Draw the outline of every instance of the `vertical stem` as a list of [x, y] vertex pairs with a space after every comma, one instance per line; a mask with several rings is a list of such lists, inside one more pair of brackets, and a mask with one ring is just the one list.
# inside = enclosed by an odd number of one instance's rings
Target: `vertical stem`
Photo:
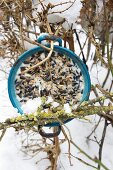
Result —
[[[56, 153], [53, 167], [53, 170], [56, 170], [57, 166], [58, 157], [61, 151], [60, 148], [59, 141], [59, 137], [57, 135], [55, 138], [54, 136], [54, 141], [55, 149]], [[54, 132], [54, 133], [59, 129], [56, 127], [55, 126], [53, 130]]]
[[[99, 146], [99, 159], [101, 162], [102, 158], [102, 154], [103, 146], [105, 138], [107, 127], [108, 123], [107, 125], [107, 120], [105, 120], [104, 128], [103, 131], [100, 145]], [[98, 170], [100, 170], [101, 166], [102, 165], [98, 164]]]
[[107, 52], [108, 64], [112, 75], [113, 77], [113, 67], [111, 61], [110, 53], [109, 46], [109, 31], [108, 18], [108, 11], [106, 7], [106, 3], [105, 0], [103, 0], [104, 11], [105, 25], [106, 27], [105, 38], [107, 45]]

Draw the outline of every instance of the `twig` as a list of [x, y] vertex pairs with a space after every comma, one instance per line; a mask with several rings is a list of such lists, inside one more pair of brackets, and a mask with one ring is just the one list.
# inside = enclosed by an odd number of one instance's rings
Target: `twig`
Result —
[[67, 139], [68, 143], [68, 154], [70, 165], [71, 166], [72, 166], [71, 159], [71, 151], [70, 138], [69, 140], [68, 136], [65, 131], [63, 127], [62, 128], [62, 132], [66, 139]]
[[[39, 33], [33, 31], [23, 28], [23, 31], [27, 32], [32, 34], [39, 35]], [[18, 30], [14, 30], [17, 31], [18, 33]]]
[[96, 86], [104, 95], [105, 93], [105, 96], [111, 100], [113, 103], [113, 94], [108, 92], [101, 87], [101, 86], [97, 84]]
[[67, 1], [69, 2], [63, 2], [53, 5], [52, 3], [51, 8], [52, 8], [63, 5], [71, 3], [74, 3], [71, 1]]
[[82, 52], [81, 50], [78, 56], [80, 56], [85, 47], [86, 43], [88, 38], [86, 36], [86, 39], [82, 47]]
[[[61, 11], [54, 11], [47, 14], [49, 14], [62, 13], [66, 11], [72, 7], [76, 0], [74, 0], [70, 6], [65, 9]], [[61, 5], [61, 4], [60, 3], [60, 5]], [[54, 5], [54, 7], [55, 7], [55, 6]]]
[[106, 8], [106, 4], [105, 0], [103, 0], [104, 11], [105, 25], [106, 26], [105, 35], [107, 46], [107, 52], [108, 66], [110, 67], [108, 67], [110, 70], [113, 77], [113, 69], [112, 60], [110, 56], [109, 45], [109, 30], [108, 26], [109, 28], [108, 23], [108, 13]]
[[[103, 106], [102, 100], [103, 102], [102, 98], [100, 98], [97, 91], [95, 87], [93, 85], [92, 89], [96, 97], [96, 99], [91, 100], [90, 103], [92, 103], [93, 106], [95, 103], [95, 101], [98, 101], [101, 107], [102, 106]], [[92, 131], [87, 137], [87, 144], [88, 142], [88, 141], [91, 136], [96, 130], [98, 127], [101, 120], [101, 116], [99, 119], [99, 120]]]
[[[45, 59], [33, 66], [29, 68], [22, 72], [22, 74], [24, 74], [31, 70], [36, 68], [46, 62], [51, 56], [53, 52], [54, 47], [54, 43], [51, 39], [51, 44], [50, 49], [51, 49], [48, 55]], [[53, 33], [50, 26], [49, 22], [46, 20], [46, 24], [48, 29], [49, 34], [52, 35]], [[59, 31], [59, 26], [57, 31], [56, 29], [56, 31], [55, 35], [57, 35]], [[46, 47], [45, 45], [44, 48]], [[40, 46], [41, 46], [41, 45], [40, 44]]]
[[4, 136], [7, 129], [8, 128], [4, 128], [0, 137], [0, 142]]
[[92, 165], [88, 163], [82, 159], [78, 157], [75, 157], [75, 156], [71, 154], [71, 156], [75, 158], [84, 164], [95, 169], [97, 169], [97, 167]]
[[77, 145], [71, 140], [70, 141], [83, 155], [84, 155], [89, 159], [94, 162], [98, 164], [106, 170], [111, 170], [107, 168], [101, 161], [96, 158], [93, 158], [84, 151]]
[[107, 74], [104, 81], [103, 80], [102, 89], [104, 87], [107, 80], [109, 76], [110, 72], [110, 70], [108, 68]]
[[93, 34], [93, 29], [91, 26], [89, 29], [89, 37], [92, 43], [93, 45], [94, 43], [94, 45], [96, 49], [95, 48], [96, 54], [96, 55], [101, 62], [102, 63], [104, 64], [106, 68], [109, 68], [108, 62], [107, 64], [103, 57], [101, 53], [101, 51], [100, 44], [96, 42], [95, 38]]
[[27, 37], [23, 36], [24, 40], [25, 40], [30, 43], [36, 45], [37, 45], [43, 48], [48, 51], [52, 50], [50, 49], [52, 48], [49, 48], [37, 42], [33, 41]]
[[83, 49], [81, 45], [79, 37], [77, 32], [75, 28], [74, 31], [74, 32], [76, 36], [80, 49], [83, 57], [83, 61], [85, 59], [84, 52], [83, 54]]
[[[53, 52], [54, 47], [54, 43], [51, 39], [51, 45], [50, 49], [51, 49], [48, 55], [45, 59], [33, 66], [29, 68], [22, 72], [22, 74], [26, 73], [31, 70], [36, 68], [46, 62], [51, 56]], [[46, 21], [46, 25], [49, 33], [51, 36], [53, 34], [49, 23], [46, 16], [45, 15], [46, 19], [45, 17]], [[44, 10], [45, 10], [43, 3], [40, 1], [39, 1], [41, 4]], [[45, 46], [44, 47], [45, 49]]]
[[23, 53], [25, 50], [24, 40], [22, 34], [23, 36], [23, 20], [22, 22], [23, 18], [23, 12], [22, 15], [20, 19], [21, 19], [21, 21], [19, 27], [20, 25], [20, 37], [22, 45]]
[[109, 89], [109, 93], [112, 89], [113, 83], [113, 79], [111, 82], [111, 84]]
[[[57, 166], [57, 163], [58, 157], [61, 151], [60, 149], [59, 140], [58, 136], [57, 135], [54, 139], [55, 150], [55, 154], [54, 158], [55, 160], [54, 161], [53, 170], [56, 170]], [[58, 131], [57, 130], [57, 127], [54, 127], [54, 132]]]
[[94, 128], [91, 133], [87, 136], [87, 144], [88, 142], [88, 141], [92, 135], [96, 130], [100, 123], [101, 119], [101, 117], [100, 117], [98, 122], [97, 123], [94, 127]]
[[[101, 162], [102, 158], [102, 151], [104, 142], [107, 129], [108, 124], [106, 119], [105, 122], [104, 127], [102, 135], [101, 142], [99, 145], [99, 159]], [[101, 166], [102, 165], [98, 164], [98, 170], [100, 170]]]
[[51, 49], [48, 55], [45, 59], [33, 66], [29, 68], [22, 72], [22, 74], [24, 74], [31, 70], [35, 69], [36, 68], [46, 62], [51, 56], [53, 52], [53, 50], [54, 44], [52, 40], [51, 42]]

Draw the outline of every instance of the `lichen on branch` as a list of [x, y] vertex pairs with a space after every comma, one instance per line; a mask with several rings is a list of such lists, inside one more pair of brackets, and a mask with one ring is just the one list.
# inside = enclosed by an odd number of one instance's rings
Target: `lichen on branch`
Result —
[[[12, 127], [16, 129], [17, 130], [19, 130], [27, 128], [29, 129], [33, 127], [34, 126], [42, 125], [42, 126], [48, 123], [59, 122], [60, 124], [67, 120], [67, 119], [76, 118], [82, 119], [83, 118], [86, 116], [97, 114], [107, 119], [113, 123], [113, 116], [112, 114], [109, 113], [111, 112], [113, 111], [113, 106], [109, 105], [111, 106], [83, 106], [79, 107], [76, 111], [72, 111], [72, 113], [65, 113], [65, 111], [63, 110], [57, 111], [54, 113], [51, 112], [51, 111], [47, 113], [45, 112], [38, 112], [38, 111], [34, 114], [26, 114], [16, 117], [6, 119], [4, 122], [0, 123], [0, 130], [5, 129]], [[110, 114], [105, 114], [108, 113]]]

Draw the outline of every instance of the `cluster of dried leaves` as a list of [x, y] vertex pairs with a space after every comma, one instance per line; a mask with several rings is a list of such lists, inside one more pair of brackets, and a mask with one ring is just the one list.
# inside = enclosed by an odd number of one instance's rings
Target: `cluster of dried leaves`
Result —
[[[107, 74], [103, 82], [102, 86], [98, 85], [92, 86], [92, 90], [95, 95], [95, 99], [88, 102], [87, 106], [94, 107], [97, 102], [100, 108], [102, 108], [105, 106], [105, 101], [109, 100], [108, 105], [112, 106], [113, 99], [113, 95], [111, 91], [113, 84], [113, 79], [109, 89], [104, 89], [104, 88], [111, 73], [113, 77], [113, 63], [112, 65], [113, 57], [112, 59], [113, 51], [113, 36], [112, 32], [113, 24], [113, 0], [108, 0], [107, 3], [103, 0], [103, 7], [99, 14], [96, 9], [98, 9], [96, 0], [85, 0], [81, 2], [83, 6], [80, 12], [80, 23], [83, 27], [87, 36], [86, 40], [82, 46], [82, 44], [79, 38], [79, 31], [71, 27], [68, 31], [64, 29], [62, 25], [66, 18], [63, 18], [59, 23], [49, 23], [47, 17], [50, 14], [59, 13], [57, 12], [53, 12], [55, 7], [63, 5], [68, 4], [67, 8], [58, 12], [60, 13], [64, 12], [69, 9], [73, 5], [75, 1], [70, 1], [59, 3], [55, 5], [51, 3], [45, 5], [45, 2], [41, 0], [37, 1], [37, 5], [41, 5], [42, 11], [38, 11], [36, 7], [32, 5], [32, 0], [18, 0], [14, 1], [10, 0], [2, 0], [0, 3], [0, 26], [2, 39], [1, 40], [0, 54], [3, 58], [8, 60], [10, 65], [12, 65], [19, 55], [26, 50], [26, 45], [33, 44], [39, 45], [36, 41], [39, 34], [43, 32], [48, 32], [54, 35], [55, 33], [59, 36], [64, 40], [64, 46], [66, 47], [68, 41], [69, 47], [71, 50], [75, 51], [74, 44], [74, 35], [78, 42], [81, 51], [80, 53], [85, 60], [86, 58], [86, 62], [90, 56], [90, 51], [92, 43], [95, 47], [95, 54], [93, 57], [94, 64], [92, 65], [101, 63], [101, 65], [107, 69]], [[102, 157], [102, 151], [105, 137], [107, 129], [107, 127], [113, 125], [113, 116], [112, 109], [110, 110], [106, 111], [102, 110], [101, 112], [99, 121], [96, 125], [91, 133], [87, 138], [89, 142], [91, 137], [98, 128], [99, 124], [103, 118], [105, 122], [102, 137], [99, 142], [95, 139], [99, 146], [99, 153], [98, 158], [92, 158], [80, 148], [72, 141], [71, 135], [67, 134], [62, 126], [62, 132], [64, 135], [64, 139], [60, 140], [57, 136], [53, 139], [41, 138], [41, 146], [36, 139], [35, 141], [36, 143], [32, 145], [31, 143], [26, 145], [23, 149], [27, 149], [32, 152], [32, 157], [42, 151], [47, 153], [47, 157], [51, 162], [51, 167], [48, 167], [48, 169], [56, 170], [58, 157], [60, 153], [60, 145], [66, 141], [68, 142], [68, 153], [70, 164], [71, 166], [71, 157], [74, 157], [70, 151], [70, 144], [74, 145], [79, 151], [92, 161], [96, 163], [95, 166], [92, 165], [79, 158], [75, 157], [75, 158], [88, 166], [99, 170], [102, 167], [107, 170], [109, 169], [101, 163]], [[85, 46], [88, 41], [87, 57], [85, 57], [84, 50]], [[7, 128], [2, 128], [3, 130], [1, 137], [1, 140], [4, 135]], [[33, 16], [33, 12], [36, 12], [37, 17], [35, 19]], [[33, 134], [39, 132], [35, 129], [31, 129], [34, 130]], [[104, 97], [103, 99], [99, 95], [99, 91]], [[32, 36], [34, 39], [30, 40]], [[50, 140], [49, 142], [46, 140]]]

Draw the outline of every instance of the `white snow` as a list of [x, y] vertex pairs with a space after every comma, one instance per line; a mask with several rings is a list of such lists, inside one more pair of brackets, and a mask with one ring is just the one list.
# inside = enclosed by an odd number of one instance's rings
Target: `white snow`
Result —
[[30, 99], [24, 104], [23, 104], [21, 108], [22, 108], [23, 112], [26, 114], [35, 113], [37, 111], [38, 107], [40, 107], [42, 103], [42, 101], [40, 97], [37, 98], [31, 99]]
[[54, 108], [59, 106], [59, 103], [57, 102], [52, 102], [52, 105]]
[[40, 56], [41, 60], [45, 59], [45, 54], [43, 52]]
[[[76, 21], [78, 21], [80, 13], [80, 9], [82, 8], [82, 4], [80, 0], [76, 0], [73, 5], [71, 6], [71, 5], [71, 3], [68, 3], [64, 5], [60, 5], [55, 7], [54, 8], [49, 10], [48, 21], [51, 23], [58, 23], [64, 20], [65, 17], [65, 22], [63, 24], [64, 29], [69, 30], [71, 27], [73, 23], [73, 29], [77, 26]], [[36, 0], [34, 1], [33, 2], [33, 6], [36, 8], [37, 7], [37, 11], [36, 10], [34, 13], [33, 11], [33, 17], [38, 19], [36, 20], [39, 21], [39, 24], [41, 24], [39, 20], [37, 17], [37, 12], [41, 11], [42, 9], [42, 7], [38, 4]], [[43, 1], [45, 2], [43, 3], [47, 5], [48, 3], [55, 4], [60, 4], [62, 2], [67, 2], [67, 0], [62, 0], [64, 1], [60, 0], [59, 1], [53, 0], [45, 0], [47, 1]], [[70, 6], [70, 7], [68, 10], [64, 10]], [[52, 14], [51, 14], [52, 12], [57, 12]]]
[[49, 109], [44, 109], [43, 111], [47, 113], [48, 113]]
[[46, 102], [46, 104], [52, 103], [53, 101], [53, 100], [52, 96], [48, 96], [48, 98]]
[[66, 103], [65, 105], [64, 103], [64, 109], [66, 113], [71, 113], [71, 108], [69, 104], [70, 103]]
[[35, 84], [39, 89], [38, 90], [40, 95], [40, 91], [43, 90], [43, 87], [41, 83], [43, 83], [44, 82], [42, 78], [38, 78], [38, 80], [36, 77]]

